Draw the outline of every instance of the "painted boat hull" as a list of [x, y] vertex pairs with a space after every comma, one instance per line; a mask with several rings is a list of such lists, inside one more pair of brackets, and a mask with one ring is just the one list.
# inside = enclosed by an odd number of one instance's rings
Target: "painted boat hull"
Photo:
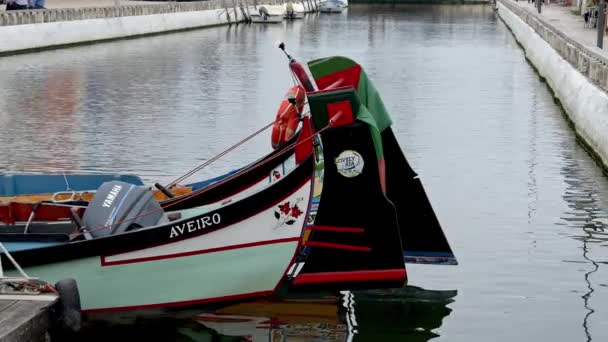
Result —
[[[293, 262], [300, 244], [312, 193], [312, 157], [282, 180], [247, 198], [210, 212], [164, 225], [106, 237], [37, 249], [14, 252], [13, 256], [27, 272], [51, 282], [66, 278], [74, 278], [78, 284], [84, 312], [122, 311], [220, 302], [271, 295], [279, 285]], [[300, 214], [288, 220], [280, 212], [278, 206], [286, 203], [300, 208]], [[202, 221], [206, 217], [212, 217], [215, 225], [207, 229]]]
[[82, 309], [87, 312], [137, 310], [161, 307], [181, 306], [234, 300], [272, 295], [277, 284], [281, 281], [298, 246], [297, 237], [296, 239], [256, 246], [235, 248], [223, 251], [204, 253], [186, 256], [126, 264], [103, 264], [104, 256], [92, 257], [42, 266], [28, 267], [25, 271], [53, 283], [63, 278], [73, 278], [77, 281], [81, 298]]

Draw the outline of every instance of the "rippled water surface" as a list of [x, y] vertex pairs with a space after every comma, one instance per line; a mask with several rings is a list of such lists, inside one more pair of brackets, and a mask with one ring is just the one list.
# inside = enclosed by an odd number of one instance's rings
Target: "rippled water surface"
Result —
[[[169, 181], [272, 120], [279, 102], [291, 82], [285, 60], [274, 42], [284, 40], [292, 54], [302, 60], [338, 54], [359, 60], [379, 89], [394, 120], [394, 130], [410, 161], [421, 176], [433, 206], [460, 261], [460, 266], [408, 266], [410, 288], [391, 292], [354, 293], [230, 307], [214, 313], [186, 312], [134, 321], [124, 318], [128, 325], [94, 329], [91, 336], [113, 335], [133, 339], [196, 341], [245, 340], [297, 341], [316, 340], [425, 341], [435, 337], [447, 341], [608, 341], [608, 230], [608, 180], [578, 142], [544, 83], [525, 60], [522, 50], [489, 6], [449, 6], [353, 7], [339, 15], [311, 15], [302, 21], [274, 26], [239, 25], [0, 58], [0, 171], [96, 171], [139, 174], [149, 181]], [[269, 133], [198, 174], [199, 179], [242, 165], [270, 151]]]

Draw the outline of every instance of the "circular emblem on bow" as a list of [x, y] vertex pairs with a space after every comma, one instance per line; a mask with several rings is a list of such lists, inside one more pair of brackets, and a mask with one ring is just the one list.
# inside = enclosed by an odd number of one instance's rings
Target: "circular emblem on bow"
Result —
[[355, 177], [361, 174], [364, 166], [364, 161], [361, 155], [357, 152], [353, 150], [346, 150], [341, 152], [335, 160], [336, 167], [338, 172], [345, 177], [351, 178]]

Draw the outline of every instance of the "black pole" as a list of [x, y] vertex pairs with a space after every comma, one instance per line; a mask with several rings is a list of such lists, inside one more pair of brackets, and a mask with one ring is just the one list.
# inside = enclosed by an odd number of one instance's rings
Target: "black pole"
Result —
[[605, 26], [605, 11], [606, 5], [605, 0], [600, 0], [598, 11], [598, 22], [597, 41], [597, 45], [599, 48], [603, 48], [603, 41]]

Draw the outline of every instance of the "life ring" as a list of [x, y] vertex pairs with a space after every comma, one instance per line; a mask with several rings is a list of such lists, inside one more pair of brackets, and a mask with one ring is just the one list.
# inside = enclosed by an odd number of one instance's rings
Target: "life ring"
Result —
[[[299, 123], [298, 112], [302, 113], [305, 99], [305, 91], [303, 87], [299, 86], [292, 86], [288, 91], [277, 112], [272, 131], [271, 141], [273, 149], [276, 149], [289, 140], [295, 133]], [[288, 101], [290, 95], [296, 99], [296, 103], [298, 110]]]

